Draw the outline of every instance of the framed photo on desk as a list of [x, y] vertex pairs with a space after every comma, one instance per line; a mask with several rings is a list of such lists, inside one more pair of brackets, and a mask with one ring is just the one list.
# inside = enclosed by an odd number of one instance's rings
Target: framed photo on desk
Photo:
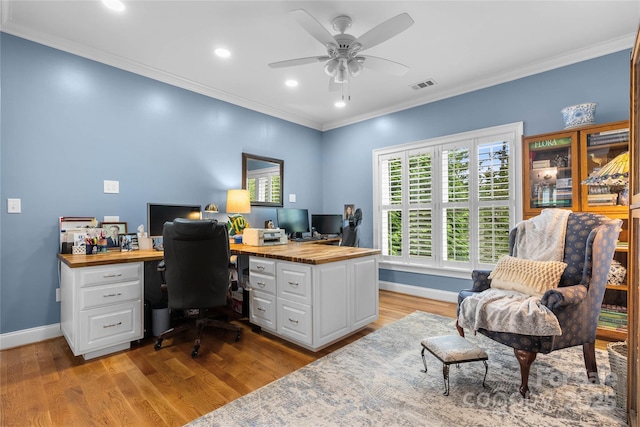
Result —
[[127, 222], [101, 222], [100, 227], [103, 231], [104, 234], [107, 241], [107, 250], [120, 250], [120, 243], [119, 234], [127, 234]]

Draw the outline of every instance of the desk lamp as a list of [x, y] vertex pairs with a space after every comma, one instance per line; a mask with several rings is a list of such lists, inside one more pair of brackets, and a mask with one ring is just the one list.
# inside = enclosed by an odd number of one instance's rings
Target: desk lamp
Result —
[[227, 191], [227, 202], [226, 211], [229, 215], [229, 221], [227, 224], [230, 236], [241, 235], [244, 228], [249, 226], [242, 214], [251, 212], [250, 198], [249, 191], [244, 189], [233, 189]]
[[205, 219], [207, 219], [211, 218], [211, 214], [217, 213], [219, 212], [218, 209], [217, 205], [213, 203], [210, 203], [205, 206], [204, 212], [207, 214]]

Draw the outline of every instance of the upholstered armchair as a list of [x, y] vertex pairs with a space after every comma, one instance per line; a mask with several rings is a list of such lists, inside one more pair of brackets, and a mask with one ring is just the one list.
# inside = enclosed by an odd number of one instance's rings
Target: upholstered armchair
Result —
[[[590, 382], [599, 383], [595, 355], [596, 332], [600, 310], [605, 291], [609, 271], [620, 229], [621, 220], [608, 218], [602, 215], [571, 212], [566, 220], [563, 260], [567, 265], [561, 275], [557, 288], [548, 290], [540, 297], [540, 304], [548, 308], [557, 318], [561, 331], [561, 335], [536, 336], [507, 332], [499, 332], [483, 329], [477, 329], [480, 333], [496, 341], [513, 348], [521, 369], [521, 383], [519, 391], [524, 398], [529, 392], [528, 381], [530, 368], [538, 353], [546, 354], [559, 349], [582, 345], [587, 375]], [[473, 288], [461, 291], [458, 297], [458, 314], [463, 301], [476, 293], [488, 291], [491, 287], [490, 271], [475, 270], [472, 274]], [[517, 227], [510, 231], [510, 254], [514, 253], [514, 243], [517, 238]], [[460, 335], [465, 336], [459, 321], [456, 325]]]

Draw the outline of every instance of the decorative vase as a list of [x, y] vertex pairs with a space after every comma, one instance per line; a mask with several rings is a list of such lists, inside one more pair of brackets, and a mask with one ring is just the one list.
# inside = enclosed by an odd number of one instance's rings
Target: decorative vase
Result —
[[595, 112], [597, 104], [595, 103], [584, 103], [566, 107], [561, 110], [566, 129], [595, 123]]

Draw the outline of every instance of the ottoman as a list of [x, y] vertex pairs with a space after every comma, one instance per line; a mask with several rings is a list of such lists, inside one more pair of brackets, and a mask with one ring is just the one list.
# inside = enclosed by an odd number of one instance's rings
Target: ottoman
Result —
[[485, 366], [485, 372], [482, 385], [485, 386], [485, 382], [488, 370], [488, 366], [487, 362], [488, 358], [487, 353], [482, 349], [459, 335], [449, 335], [445, 336], [441, 336], [426, 338], [421, 341], [422, 349], [421, 354], [425, 369], [421, 372], [427, 372], [427, 367], [425, 355], [425, 349], [431, 353], [443, 363], [443, 372], [445, 387], [444, 395], [449, 396], [449, 365], [469, 362], [482, 361]]

